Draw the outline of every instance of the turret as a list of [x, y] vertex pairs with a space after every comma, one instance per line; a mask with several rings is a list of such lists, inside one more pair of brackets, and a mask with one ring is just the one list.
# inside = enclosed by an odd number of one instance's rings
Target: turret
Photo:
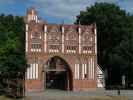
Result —
[[28, 8], [27, 15], [27, 19], [26, 17], [27, 21], [26, 19], [27, 22], [34, 21], [37, 23], [39, 22], [37, 14], [37, 10], [36, 12], [35, 8], [30, 8], [29, 10]]

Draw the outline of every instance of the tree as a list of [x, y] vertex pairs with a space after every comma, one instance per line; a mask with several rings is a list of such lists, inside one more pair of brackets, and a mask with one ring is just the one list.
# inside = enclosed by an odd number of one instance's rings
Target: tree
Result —
[[[16, 79], [21, 76], [19, 76], [18, 72], [24, 72], [26, 67], [25, 50], [25, 46], [24, 42], [25, 40], [24, 31], [25, 33], [24, 26], [24, 22], [23, 17], [16, 16], [10, 15], [4, 16], [6, 15], [2, 14], [0, 16], [0, 88], [5, 87], [8, 85], [3, 82], [5, 82], [4, 79], [8, 78], [8, 80], [12, 80], [10, 79], [14, 78]], [[22, 74], [21, 77], [23, 77]]]
[[[23, 17], [14, 16], [10, 15], [4, 16], [6, 15], [2, 14], [0, 16], [0, 67], [1, 65], [0, 70], [5, 70], [7, 66], [8, 67], [11, 68], [18, 67], [19, 69], [20, 65], [23, 69], [25, 67], [25, 63], [26, 65], [24, 54], [25, 56], [24, 45], [25, 41], [24, 36], [24, 24]], [[14, 66], [9, 66], [8, 61], [9, 63], [10, 56], [13, 57], [16, 57], [16, 60], [10, 60], [10, 64], [14, 64], [14, 61], [17, 61], [15, 62], [17, 66], [13, 65]], [[21, 66], [20, 61], [23, 61], [23, 63]], [[15, 71], [17, 72], [18, 70], [14, 70], [15, 73]], [[15, 58], [11, 58], [13, 59]], [[9, 71], [8, 69], [7, 71]]]
[[[80, 21], [80, 24], [86, 25], [96, 22], [98, 35], [97, 37], [98, 39], [98, 62], [100, 66], [104, 69], [106, 69], [106, 68], [110, 71], [111, 75], [111, 80], [110, 84], [120, 84], [121, 82], [121, 75], [126, 72], [122, 72], [127, 68], [127, 70], [130, 66], [133, 67], [128, 61], [128, 65], [127, 62], [128, 59], [129, 59], [129, 53], [132, 57], [133, 56], [131, 48], [126, 48], [124, 47], [129, 47], [129, 34], [133, 33], [133, 17], [129, 14], [127, 13], [118, 6], [114, 4], [106, 3], [94, 3], [96, 4], [90, 7], [87, 7], [86, 11], [81, 11], [79, 15], [77, 17], [75, 24], [78, 24]], [[133, 43], [133, 41], [132, 40], [130, 44]], [[114, 76], [118, 76], [119, 77], [114, 77]], [[127, 53], [125, 52], [130, 51]], [[119, 72], [119, 76], [118, 74]]]

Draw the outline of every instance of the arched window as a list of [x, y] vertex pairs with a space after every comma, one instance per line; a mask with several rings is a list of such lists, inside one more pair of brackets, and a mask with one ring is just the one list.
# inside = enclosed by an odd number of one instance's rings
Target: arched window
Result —
[[41, 52], [42, 48], [42, 47], [41, 43], [32, 43], [31, 46], [31, 51], [34, 52]]

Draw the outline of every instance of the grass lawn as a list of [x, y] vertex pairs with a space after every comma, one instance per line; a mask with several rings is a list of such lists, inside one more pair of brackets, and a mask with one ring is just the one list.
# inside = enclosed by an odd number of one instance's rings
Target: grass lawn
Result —
[[[123, 96], [115, 96], [111, 97], [107, 96], [99, 96], [97, 97], [62, 97], [64, 98], [60, 97], [45, 97], [45, 99], [39, 99], [38, 97], [38, 100], [128, 100], [128, 98]], [[29, 97], [27, 97], [23, 100], [35, 100], [33, 97], [33, 99]], [[6, 100], [6, 99], [5, 98], [5, 100]], [[7, 98], [7, 100], [8, 100], [8, 99]]]
[[[128, 98], [123, 96], [115, 96], [111, 97], [107, 96], [103, 97], [104, 96], [100, 96], [98, 97], [67, 97], [61, 98], [63, 97], [59, 98], [61, 97], [53, 97], [55, 98], [51, 97], [47, 97], [45, 99], [47, 98], [47, 100], [128, 100]], [[4, 96], [0, 96], [0, 100], [14, 100], [16, 99], [12, 99]], [[23, 100], [32, 100], [32, 98], [31, 97], [27, 97]], [[40, 99], [38, 98], [38, 100], [42, 100]]]
[[[114, 96], [112, 97], [97, 97], [91, 98], [88, 100], [128, 100], [128, 98], [123, 96]], [[85, 100], [87, 100], [86, 98]]]
[[13, 99], [3, 96], [0, 96], [0, 100], [13, 100]]

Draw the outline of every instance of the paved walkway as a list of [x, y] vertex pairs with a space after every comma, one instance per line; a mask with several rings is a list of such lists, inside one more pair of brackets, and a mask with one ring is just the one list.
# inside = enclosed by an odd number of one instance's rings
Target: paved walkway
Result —
[[[111, 90], [111, 91], [108, 90], [108, 91], [103, 89], [97, 89], [96, 91], [87, 91], [87, 92], [80, 91], [80, 92], [60, 91], [60, 90], [46, 90], [45, 92], [32, 92], [32, 93], [26, 93], [26, 96], [31, 98], [30, 100], [71, 100], [73, 98], [73, 100], [78, 100], [78, 98], [82, 98], [83, 97], [85, 98], [86, 97], [86, 98], [89, 97], [90, 98], [90, 97], [100, 97], [101, 96], [101, 97], [104, 97], [107, 98], [107, 97], [118, 96], [118, 91], [117, 90]], [[129, 100], [133, 100], [133, 91], [130, 90], [121, 90], [121, 96], [125, 96], [129, 98]], [[67, 99], [64, 99], [64, 98], [67, 98]], [[68, 98], [71, 98], [71, 99], [68, 99]], [[74, 99], [74, 98], [77, 98], [77, 99]], [[106, 100], [105, 98], [104, 100]], [[84, 99], [87, 100], [87, 99]], [[108, 99], [107, 100], [108, 100]]]

